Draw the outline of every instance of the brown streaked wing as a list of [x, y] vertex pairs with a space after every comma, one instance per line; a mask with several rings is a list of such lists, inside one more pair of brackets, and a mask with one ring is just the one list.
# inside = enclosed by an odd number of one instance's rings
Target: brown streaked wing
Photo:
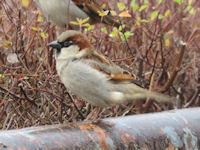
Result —
[[76, 5], [84, 11], [88, 13], [92, 13], [89, 11], [96, 12], [94, 13], [98, 14], [98, 11], [102, 11], [103, 10], [101, 6], [96, 2], [93, 0], [72, 0]]
[[[96, 0], [72, 0], [77, 6], [85, 12], [93, 19], [90, 20], [94, 23], [100, 22], [101, 20], [100, 15], [99, 17], [99, 12], [105, 11], [104, 10]], [[109, 14], [103, 17], [103, 23], [107, 24], [112, 26], [113, 25], [117, 27], [119, 27], [121, 24], [115, 21], [115, 18]]]
[[94, 50], [88, 57], [89, 58], [98, 62], [108, 64], [110, 65], [111, 63], [108, 59], [101, 54]]
[[[136, 78], [129, 72], [125, 70], [121, 69], [121, 71], [112, 72], [108, 69], [103, 69], [105, 68], [95, 65], [93, 66], [100, 71], [105, 73], [108, 76], [109, 80], [110, 80], [117, 83], [125, 83], [129, 82], [130, 83], [134, 83], [135, 80], [136, 82]], [[102, 55], [97, 52], [98, 51], [94, 51], [88, 56], [86, 57], [89, 59], [91, 59], [96, 61], [97, 62], [102, 63], [106, 65], [110, 65], [112, 67], [113, 65], [113, 68], [117, 65], [107, 59]], [[116, 69], [112, 69], [114, 70]]]

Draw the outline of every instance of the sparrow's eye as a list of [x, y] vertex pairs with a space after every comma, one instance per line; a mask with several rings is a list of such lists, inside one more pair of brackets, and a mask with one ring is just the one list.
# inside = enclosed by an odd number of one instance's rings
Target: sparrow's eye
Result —
[[62, 43], [62, 47], [70, 47], [68, 46], [72, 45], [72, 41], [65, 41]]

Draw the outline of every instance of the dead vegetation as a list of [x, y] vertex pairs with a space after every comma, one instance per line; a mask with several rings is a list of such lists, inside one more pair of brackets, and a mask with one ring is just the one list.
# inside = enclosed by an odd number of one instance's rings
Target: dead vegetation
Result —
[[[54, 52], [47, 47], [47, 43], [55, 39], [57, 34], [62, 31], [54, 26], [47, 23], [33, 1], [26, 7], [22, 5], [21, 1], [7, 0], [1, 0], [0, 3], [0, 129], [7, 129], [18, 128], [48, 124], [52, 124], [101, 118], [160, 111], [172, 109], [174, 107], [163, 104], [159, 104], [153, 101], [149, 100], [143, 103], [140, 102], [117, 106], [112, 108], [102, 109], [97, 111], [97, 108], [86, 103], [68, 92], [61, 82], [56, 73], [55, 67]], [[200, 38], [199, 34], [200, 32], [200, 2], [197, 0], [190, 1], [179, 4], [173, 1], [164, 0], [160, 3], [148, 0], [146, 5], [139, 0], [135, 0], [135, 4], [133, 7], [133, 1], [129, 0], [121, 0], [121, 2], [126, 4], [125, 6], [131, 17], [127, 18], [123, 18], [123, 22], [130, 30], [133, 35], [124, 40], [121, 39], [121, 34], [117, 32], [113, 32], [113, 28], [101, 24], [95, 25], [91, 31], [84, 31], [97, 49], [122, 67], [129, 70], [140, 78], [146, 80], [142, 82], [143, 86], [152, 90], [160, 91], [178, 98], [176, 107], [181, 108], [195, 107], [200, 105]], [[108, 8], [115, 9], [118, 13], [117, 2], [113, 6], [111, 1], [104, 0]], [[109, 37], [111, 33], [117, 33], [117, 37]], [[134, 6], [138, 6], [137, 10], [133, 10]], [[179, 43], [183, 41], [186, 45]]]

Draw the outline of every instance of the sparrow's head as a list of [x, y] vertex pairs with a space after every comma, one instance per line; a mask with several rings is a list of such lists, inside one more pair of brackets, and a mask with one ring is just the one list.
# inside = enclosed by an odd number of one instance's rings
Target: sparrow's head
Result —
[[52, 42], [47, 45], [54, 48], [56, 48], [56, 59], [65, 59], [70, 58], [77, 57], [80, 52], [91, 48], [91, 45], [89, 41], [85, 35], [77, 31], [73, 30], [69, 30], [65, 32], [64, 32], [59, 36], [57, 40]]

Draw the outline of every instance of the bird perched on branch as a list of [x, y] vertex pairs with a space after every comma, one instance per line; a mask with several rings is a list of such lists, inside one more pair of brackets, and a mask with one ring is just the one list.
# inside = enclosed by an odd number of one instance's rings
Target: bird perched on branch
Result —
[[[114, 17], [109, 14], [105, 15], [103, 18], [103, 20], [101, 20], [101, 18], [99, 15], [100, 12], [104, 11], [102, 7], [97, 2], [97, 0], [50, 0], [36, 0], [36, 2], [42, 10], [47, 19], [54, 23], [56, 25], [60, 27], [65, 28], [66, 27], [67, 17], [69, 17], [68, 19], [68, 23], [71, 21], [76, 21], [77, 17], [78, 18], [84, 19], [89, 17], [89, 23], [92, 24], [99, 23], [101, 22], [108, 25], [113, 26], [119, 27], [120, 25], [119, 23], [115, 21]], [[70, 23], [70, 27], [74, 28], [72, 29], [76, 28], [75, 25], [71, 25]]]
[[57, 49], [56, 54], [56, 68], [57, 72], [65, 86], [73, 93], [84, 100], [96, 106], [106, 107], [113, 106], [127, 102], [133, 101], [139, 99], [152, 98], [160, 102], [170, 102], [171, 98], [165, 95], [142, 88], [135, 84], [134, 83], [135, 78], [128, 72], [104, 57], [103, 55], [94, 50], [87, 37], [83, 34], [77, 31], [69, 30], [64, 32], [58, 37], [57, 41], [54, 41], [48, 44], [49, 46]]

